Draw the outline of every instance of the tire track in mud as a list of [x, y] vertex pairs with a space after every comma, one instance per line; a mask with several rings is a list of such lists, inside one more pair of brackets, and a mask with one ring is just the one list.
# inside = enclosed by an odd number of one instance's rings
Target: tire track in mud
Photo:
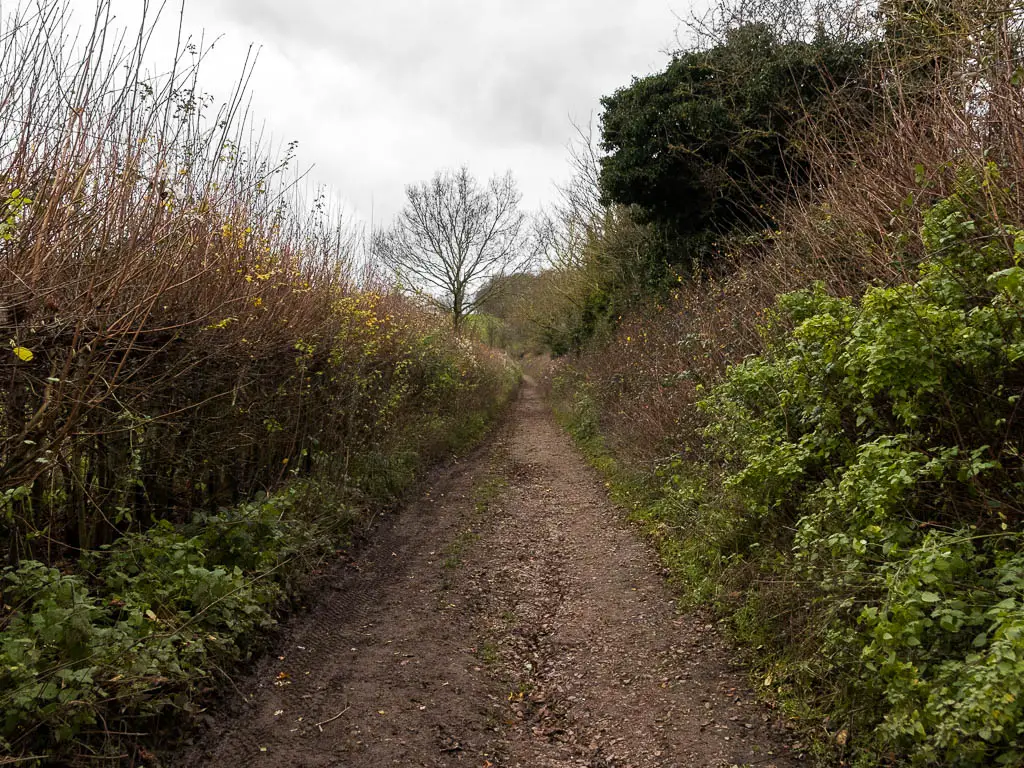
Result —
[[667, 766], [798, 765], [782, 728], [750, 692], [713, 625], [696, 615], [678, 615], [651, 549], [623, 524], [597, 479], [553, 421], [535, 386], [528, 381], [511, 415], [488, 447], [437, 475], [422, 497], [394, 516], [352, 564], [339, 564], [306, 613], [292, 619], [275, 653], [261, 661], [239, 688], [245, 698], [222, 708], [197, 745], [178, 757], [178, 765], [249, 765], [287, 768], [468, 765], [486, 768], [589, 766], [593, 768]]

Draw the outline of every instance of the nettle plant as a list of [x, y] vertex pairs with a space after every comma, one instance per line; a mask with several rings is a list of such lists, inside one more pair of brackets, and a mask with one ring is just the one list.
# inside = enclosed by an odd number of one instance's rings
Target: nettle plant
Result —
[[869, 290], [859, 302], [829, 296], [821, 286], [781, 297], [766, 332], [766, 353], [736, 366], [702, 404], [712, 423], [707, 430], [727, 468], [726, 485], [749, 511], [742, 525], [761, 532], [796, 531], [784, 544], [788, 566], [819, 595], [827, 616], [818, 657], [827, 674], [855, 679], [846, 703], [853, 723], [871, 732], [877, 748], [909, 755], [916, 764], [972, 765], [1015, 764], [1024, 758], [1024, 554], [1020, 549], [1024, 518], [1024, 420], [1020, 417], [1024, 378], [1024, 231], [997, 222], [982, 203], [983, 186], [970, 184], [927, 210], [920, 234], [926, 254], [917, 283]]

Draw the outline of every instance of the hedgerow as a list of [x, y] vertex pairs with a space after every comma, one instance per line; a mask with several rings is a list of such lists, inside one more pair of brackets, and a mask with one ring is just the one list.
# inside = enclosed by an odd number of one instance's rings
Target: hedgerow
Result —
[[199, 87], [199, 66], [207, 52], [186, 41], [162, 74], [146, 74], [152, 13], [142, 20], [139, 35], [114, 35], [107, 0], [102, 0], [95, 25], [80, 39], [60, 2], [15, 5], [0, 22], [0, 466], [0, 760], [66, 762], [128, 755], [136, 764], [172, 717], [193, 713], [235, 664], [250, 657], [306, 575], [324, 555], [345, 544], [359, 520], [399, 499], [425, 467], [477, 439], [517, 382], [518, 370], [503, 356], [451, 332], [444, 319], [357, 266], [358, 235], [319, 192], [307, 202], [292, 179], [294, 144], [280, 156], [258, 141], [241, 86], [220, 109]]
[[[1024, 423], [1018, 415], [1024, 386], [1024, 231], [993, 221], [968, 189], [937, 204], [925, 213], [921, 236], [926, 253], [917, 282], [868, 290], [859, 301], [832, 297], [820, 286], [781, 297], [765, 329], [766, 351], [733, 367], [701, 403], [709, 423], [705, 434], [722, 470], [717, 485], [687, 483], [691, 465], [681, 459], [669, 465], [665, 504], [676, 513], [675, 522], [698, 519], [707, 575], [728, 582], [727, 572], [747, 574], [748, 603], [785, 660], [774, 676], [777, 684], [787, 679], [810, 695], [839, 696], [826, 706], [846, 722], [841, 743], [857, 747], [858, 763], [872, 766], [886, 754], [902, 755], [917, 765], [1018, 764], [1024, 753], [1024, 556], [1020, 544], [1024, 511]], [[786, 584], [800, 607], [772, 616], [757, 601], [780, 598], [778, 583]]]
[[[5, 713], [0, 726], [0, 745], [11, 753], [71, 761], [84, 754], [136, 749], [167, 723], [194, 714], [234, 666], [256, 651], [288, 598], [295, 596], [304, 576], [336, 548], [347, 544], [353, 529], [367, 512], [400, 496], [425, 466], [443, 454], [470, 446], [514, 387], [518, 371], [501, 356], [481, 350], [476, 344], [452, 339], [439, 318], [437, 329], [384, 322], [360, 323], [339, 342], [339, 354], [358, 338], [359, 355], [369, 355], [399, 334], [409, 334], [405, 354], [389, 374], [386, 388], [372, 375], [362, 385], [365, 400], [352, 401], [325, 414], [330, 419], [348, 418], [354, 408], [373, 430], [374, 442], [356, 443], [344, 454], [315, 451], [309, 458], [309, 467], [290, 469], [285, 489], [236, 506], [194, 510], [185, 523], [163, 520], [53, 565], [30, 558], [0, 571], [0, 698]], [[372, 297], [357, 304], [373, 306]]]
[[[558, 362], [554, 395], [564, 419], [655, 543], [687, 602], [714, 604], [750, 655], [762, 691], [804, 725], [821, 758], [842, 765], [984, 765], [1024, 763], [1020, 702], [1021, 550], [1024, 478], [1019, 397], [1024, 396], [1022, 276], [1024, 189], [1021, 131], [1020, 9], [1017, 3], [950, 2], [923, 12], [920, 4], [781, 4], [724, 2], [696, 29], [694, 54], [710, 51], [751, 22], [803, 43], [820, 40], [833, 21], [872, 51], [847, 98], [826, 95], [797, 111], [811, 118], [794, 130], [796, 174], [770, 190], [722, 197], [722, 205], [758, 204], [765, 223], [734, 232], [704, 231], [716, 250], [715, 269], [679, 271], [656, 290], [633, 296], [594, 275], [630, 274], [632, 265], [660, 254], [641, 239], [624, 255], [616, 247], [624, 220], [614, 207], [566, 206], [563, 250], [548, 279], [585, 296], [596, 285], [613, 286], [602, 332]], [[569, 190], [573, 204], [606, 187], [608, 161], [589, 163]], [[704, 161], [701, 145], [684, 157], [651, 153], [658, 167]], [[546, 313], [575, 324], [584, 305], [574, 297]], [[735, 192], [749, 179], [744, 169], [722, 180]], [[755, 72], [771, 70], [770, 57], [741, 62]], [[556, 354], [574, 346], [551, 343]], [[678, 204], [668, 215], [688, 216]]]

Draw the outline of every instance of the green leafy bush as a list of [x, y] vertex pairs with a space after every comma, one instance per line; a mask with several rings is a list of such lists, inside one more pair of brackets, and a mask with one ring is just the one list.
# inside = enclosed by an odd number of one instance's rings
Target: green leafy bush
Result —
[[163, 521], [145, 533], [127, 536], [114, 545], [86, 556], [81, 573], [69, 574], [35, 561], [26, 561], [3, 574], [2, 595], [6, 608], [0, 626], [0, 684], [4, 704], [0, 735], [8, 746], [30, 740], [61, 751], [102, 718], [108, 727], [126, 719], [147, 719], [172, 711], [192, 712], [195, 700], [216, 666], [241, 659], [259, 637], [258, 631], [273, 625], [273, 611], [288, 589], [288, 577], [301, 569], [295, 559], [301, 551], [307, 562], [330, 545], [332, 532], [308, 519], [309, 504], [319, 497], [312, 488], [295, 486], [278, 495], [209, 516], [181, 530]]
[[[914, 764], [971, 765], [1016, 764], [1024, 755], [1024, 559], [1019, 542], [1024, 509], [1023, 421], [1017, 416], [1024, 380], [1024, 309], [1023, 232], [976, 213], [974, 190], [969, 186], [928, 210], [920, 236], [928, 256], [916, 283], [869, 290], [859, 303], [829, 296], [822, 287], [781, 297], [765, 334], [767, 351], [734, 367], [702, 404], [711, 423], [707, 431], [726, 469], [722, 490], [740, 500], [746, 512], [735, 526], [753, 533], [741, 555], [766, 564], [772, 555], [758, 547], [771, 542], [820, 623], [813, 670], [845, 693], [838, 705], [862, 735], [860, 744], [908, 756]], [[669, 488], [669, 493], [694, 499], [695, 493]], [[804, 681], [808, 687], [824, 687], [820, 679]], [[705, 505], [703, 515], [722, 517]]]

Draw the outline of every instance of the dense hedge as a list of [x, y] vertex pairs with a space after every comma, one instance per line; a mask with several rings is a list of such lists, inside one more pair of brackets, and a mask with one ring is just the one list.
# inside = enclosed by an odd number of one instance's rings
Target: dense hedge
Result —
[[95, 23], [80, 34], [65, 3], [15, 4], [0, 19], [0, 420], [0, 764], [9, 753], [23, 763], [36, 753], [57, 762], [122, 754], [137, 733], [152, 732], [165, 716], [189, 712], [221, 668], [249, 655], [297, 577], [344, 540], [359, 511], [394, 501], [423, 467], [473, 440], [514, 385], [517, 371], [504, 357], [451, 333], [444, 319], [373, 277], [372, 266], [359, 261], [359, 235], [320, 192], [306, 201], [293, 168], [294, 144], [279, 155], [258, 138], [242, 85], [219, 107], [202, 91], [198, 69], [207, 52], [189, 41], [153, 76], [146, 46], [159, 9], [144, 13], [136, 34], [114, 30], [109, 0], [99, 1]]
[[997, 222], [978, 205], [971, 185], [927, 211], [920, 235], [927, 255], [916, 283], [869, 290], [859, 301], [831, 297], [821, 286], [782, 296], [764, 329], [766, 351], [731, 368], [703, 401], [712, 460], [707, 465], [678, 457], [661, 467], [666, 486], [641, 512], [692, 589], [722, 598], [741, 632], [773, 649], [778, 664], [765, 679], [772, 691], [799, 695], [829, 712], [838, 752], [852, 751], [856, 764], [868, 766], [901, 757], [920, 765], [1018, 764], [1024, 757], [1024, 465], [1024, 421], [1019, 414], [1024, 382], [1024, 231]]

